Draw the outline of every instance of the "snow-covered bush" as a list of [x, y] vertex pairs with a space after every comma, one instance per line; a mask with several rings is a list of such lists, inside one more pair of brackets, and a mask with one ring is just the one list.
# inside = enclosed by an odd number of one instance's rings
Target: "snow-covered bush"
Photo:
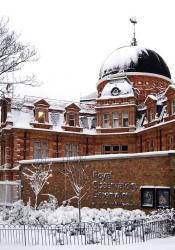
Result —
[[[32, 206], [31, 208], [30, 201], [25, 207], [22, 201], [15, 202], [12, 207], [4, 209], [0, 211], [0, 223], [13, 223], [37, 225], [48, 224], [63, 224], [63, 225], [71, 223], [78, 223], [79, 221], [78, 208], [71, 206], [63, 206], [57, 207], [57, 201], [54, 197], [50, 197], [48, 202], [42, 202], [36, 211]], [[82, 209], [82, 222], [94, 222], [99, 223], [112, 222], [123, 221], [144, 219], [146, 215], [143, 211], [139, 210], [128, 211], [120, 208], [110, 209], [100, 209], [84, 207]]]
[[56, 210], [58, 206], [58, 202], [57, 198], [53, 195], [47, 194], [49, 197], [47, 201], [44, 201], [39, 204], [38, 209], [39, 210], [52, 210], [52, 211]]
[[[29, 201], [25, 207], [22, 201], [17, 202], [10, 208], [4, 208], [0, 210], [0, 223], [13, 224], [11, 223], [22, 224], [36, 225], [51, 224], [59, 224], [65, 225], [71, 223], [78, 223], [79, 221], [78, 208], [71, 206], [61, 206], [57, 207], [57, 201], [54, 196], [50, 196], [48, 202], [42, 202], [36, 211], [31, 205]], [[132, 221], [145, 220], [149, 222], [156, 221], [164, 219], [168, 220], [171, 225], [169, 224], [172, 232], [175, 231], [175, 214], [174, 209], [158, 210], [151, 213], [147, 215], [142, 211], [138, 209], [130, 211], [121, 208], [107, 209], [100, 209], [84, 207], [81, 210], [82, 222], [93, 222], [97, 223], [104, 224], [108, 222], [126, 222], [132, 220]]]

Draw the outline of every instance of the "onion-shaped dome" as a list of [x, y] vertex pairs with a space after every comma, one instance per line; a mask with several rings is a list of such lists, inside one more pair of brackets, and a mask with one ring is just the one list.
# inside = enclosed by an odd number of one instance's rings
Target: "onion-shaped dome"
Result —
[[125, 72], [130, 72], [149, 73], [161, 75], [166, 77], [171, 78], [170, 72], [168, 67], [165, 62], [160, 55], [155, 52], [155, 51], [138, 46], [127, 46], [119, 48], [110, 54], [104, 62], [101, 67], [99, 78], [100, 80], [104, 77], [118, 73]]

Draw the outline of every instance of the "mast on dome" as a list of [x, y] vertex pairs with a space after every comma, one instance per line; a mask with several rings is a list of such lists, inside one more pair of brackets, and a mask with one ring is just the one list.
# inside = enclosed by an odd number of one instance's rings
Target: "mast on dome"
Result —
[[137, 41], [135, 35], [135, 26], [137, 23], [136, 17], [132, 17], [129, 19], [131, 23], [132, 23], [134, 28], [133, 31], [133, 38], [131, 44], [133, 46], [137, 46]]

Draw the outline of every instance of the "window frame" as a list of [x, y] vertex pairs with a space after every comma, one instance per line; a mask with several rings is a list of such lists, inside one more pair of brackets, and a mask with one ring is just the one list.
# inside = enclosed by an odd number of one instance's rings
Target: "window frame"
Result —
[[175, 114], [175, 99], [172, 99], [171, 102], [171, 115]]
[[168, 141], [167, 145], [168, 143], [167, 147], [168, 145], [168, 150], [172, 150], [175, 149], [175, 143], [174, 136], [173, 135], [169, 135], [168, 137]]
[[[122, 112], [122, 126], [125, 127], [129, 127], [129, 115], [127, 111], [123, 111], [125, 112]], [[125, 125], [125, 123], [126, 123], [126, 124]]]
[[[103, 113], [103, 128], [109, 128], [110, 126], [110, 115], [107, 111], [106, 113]], [[107, 118], [104, 117], [107, 116]]]
[[[110, 145], [106, 144], [107, 145], [103, 145], [103, 154], [111, 154], [124, 153], [128, 152], [128, 145], [126, 144], [127, 145], [123, 144], [125, 145], [115, 144]], [[122, 147], [125, 147], [123, 146], [127, 146], [127, 150], [123, 150]], [[118, 148], [116, 149], [118, 150], [114, 150], [114, 147]], [[108, 148], [110, 150], [107, 150], [107, 146]]]
[[[113, 112], [113, 128], [115, 128], [119, 127], [119, 116], [118, 112]], [[117, 123], [117, 125], [114, 124]]]
[[[49, 146], [47, 141], [33, 141], [33, 159], [44, 159], [48, 158], [49, 153], [49, 149], [48, 146]], [[35, 150], [35, 145], [37, 144], [39, 145], [37, 150], [39, 151], [37, 153]], [[46, 149], [44, 149], [44, 145], [47, 145]], [[37, 156], [39, 157], [35, 157], [35, 154], [39, 155]]]
[[[75, 127], [76, 123], [75, 125], [75, 114], [74, 113], [70, 113], [69, 116], [69, 126], [71, 127]], [[73, 118], [71, 118], [72, 115]]]
[[78, 155], [78, 144], [77, 143], [71, 144], [67, 143], [65, 146], [65, 153], [66, 157], [77, 157]]
[[[38, 110], [37, 115], [37, 119], [38, 123], [45, 123], [46, 121], [46, 112], [42, 110]], [[42, 116], [39, 115], [40, 113], [44, 115], [43, 116], [41, 115]]]
[[[128, 152], [128, 145], [127, 144], [125, 145], [121, 145], [121, 150], [119, 151], [124, 152]], [[125, 147], [127, 147], [127, 149], [122, 149]]]

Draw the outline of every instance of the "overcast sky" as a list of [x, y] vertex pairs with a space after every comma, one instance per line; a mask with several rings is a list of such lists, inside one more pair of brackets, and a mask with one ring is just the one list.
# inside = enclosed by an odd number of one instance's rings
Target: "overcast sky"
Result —
[[43, 82], [42, 86], [38, 88], [29, 88], [22, 90], [22, 94], [27, 94], [52, 98], [70, 100], [78, 100], [82, 96], [95, 91], [101, 65], [107, 56], [114, 50], [119, 47], [130, 44], [133, 30], [129, 18], [133, 16], [137, 16], [138, 22], [136, 29], [136, 37], [139, 45], [152, 49], [162, 56], [169, 67], [173, 80], [175, 80], [175, 33], [174, 24], [175, 2], [172, 0], [109, 0], [0, 0], [0, 15], [10, 19], [9, 27], [19, 33], [21, 33], [21, 40], [28, 43], [35, 45], [40, 57], [39, 61], [34, 63], [30, 64], [29, 70], [36, 75], [39, 81]]

